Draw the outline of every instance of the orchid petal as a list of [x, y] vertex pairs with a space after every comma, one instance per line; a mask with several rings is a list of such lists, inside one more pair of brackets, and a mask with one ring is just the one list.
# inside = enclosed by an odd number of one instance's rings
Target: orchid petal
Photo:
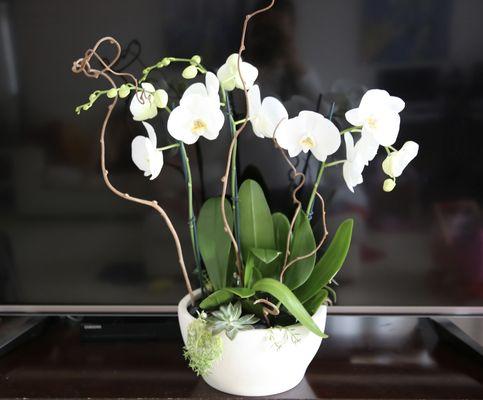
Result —
[[147, 149], [146, 142], [147, 138], [143, 136], [136, 136], [133, 140], [131, 144], [131, 157], [133, 161], [137, 168], [143, 171], [147, 171], [149, 168], [149, 162], [147, 156]]
[[363, 123], [363, 119], [360, 117], [358, 108], [357, 108], [349, 110], [345, 113], [345, 117], [346, 119], [351, 125], [356, 126], [361, 126]]
[[170, 135], [177, 140], [179, 140], [187, 144], [193, 144], [199, 139], [199, 135], [194, 134], [191, 129], [190, 124], [192, 121], [192, 115], [187, 108], [181, 105], [172, 110], [169, 116], [167, 124], [167, 129]]
[[142, 123], [146, 130], [148, 134], [149, 139], [152, 145], [152, 147], [156, 148], [157, 146], [157, 137], [154, 129], [152, 125], [148, 123], [144, 122], [142, 122]]
[[294, 157], [298, 155], [302, 150], [302, 146], [300, 144], [300, 140], [303, 135], [304, 122], [300, 117], [296, 117], [283, 121], [280, 125], [276, 133], [276, 138], [277, 142], [280, 146], [288, 151], [290, 157]]

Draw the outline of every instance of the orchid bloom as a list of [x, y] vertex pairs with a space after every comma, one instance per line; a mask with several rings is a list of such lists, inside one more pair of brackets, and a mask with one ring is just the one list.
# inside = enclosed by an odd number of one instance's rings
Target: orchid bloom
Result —
[[409, 163], [417, 156], [419, 148], [418, 144], [412, 141], [406, 141], [400, 150], [392, 152], [385, 159], [382, 164], [383, 171], [392, 178], [396, 178], [400, 176]]
[[162, 151], [157, 150], [157, 138], [153, 127], [148, 123], [142, 122], [148, 134], [148, 137], [142, 136], [137, 136], [133, 139], [131, 147], [132, 149], [131, 155], [134, 163], [141, 171], [144, 171], [144, 176], [151, 176], [150, 180], [155, 179], [159, 174], [164, 163]]
[[179, 105], [170, 114], [168, 119], [167, 128], [170, 135], [176, 139], [188, 144], [193, 144], [202, 136], [209, 140], [213, 140], [217, 138], [224, 123], [224, 113], [220, 110], [219, 87], [219, 81], [213, 73], [207, 72], [205, 79], [205, 84], [200, 83], [196, 83], [187, 88], [182, 97]]
[[362, 126], [362, 136], [369, 135], [380, 145], [385, 146], [389, 146], [395, 143], [399, 132], [400, 120], [399, 113], [404, 109], [405, 105], [403, 100], [394, 96], [390, 96], [386, 90], [373, 89], [366, 92], [362, 98], [359, 107], [348, 111], [345, 115], [348, 122], [355, 126]]
[[356, 145], [354, 145], [354, 141], [352, 135], [349, 133], [345, 133], [344, 137], [346, 148], [346, 160], [343, 165], [343, 177], [350, 191], [354, 192], [354, 187], [363, 182], [362, 172], [367, 161], [364, 157], [363, 153], [357, 151]]
[[276, 139], [279, 145], [288, 151], [290, 157], [296, 157], [302, 150], [305, 154], [310, 150], [318, 161], [325, 161], [329, 155], [335, 153], [339, 147], [341, 142], [339, 130], [331, 121], [320, 114], [312, 111], [301, 111], [298, 116], [284, 121], [280, 125], [276, 133]]
[[273, 138], [274, 132], [281, 121], [288, 118], [288, 114], [282, 103], [277, 99], [273, 97], [266, 97], [261, 101], [259, 85], [255, 85], [248, 91], [249, 113], [249, 118], [255, 135], [261, 138]]
[[166, 107], [168, 100], [168, 96], [166, 91], [162, 89], [156, 90], [152, 84], [145, 82], [141, 84], [142, 91], [135, 93], [130, 104], [130, 110], [135, 121], [142, 121], [154, 118], [158, 112], [157, 108], [162, 108]]
[[240, 58], [240, 73], [238, 69], [238, 54], [233, 52], [227, 59], [225, 63], [218, 70], [217, 75], [224, 90], [231, 91], [236, 88], [243, 89], [242, 77], [247, 89], [251, 89], [258, 75], [258, 71], [256, 67], [246, 62], [243, 62]]
[[374, 159], [378, 151], [379, 145], [371, 135], [365, 134], [366, 135], [361, 135], [361, 137], [354, 146], [354, 151], [362, 161], [363, 160], [365, 165], [367, 166], [369, 162]]

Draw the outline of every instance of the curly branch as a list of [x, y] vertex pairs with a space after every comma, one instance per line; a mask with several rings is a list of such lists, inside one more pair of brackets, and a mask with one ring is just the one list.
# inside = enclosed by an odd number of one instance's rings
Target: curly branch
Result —
[[258, 299], [252, 304], [263, 304], [262, 309], [262, 313], [266, 322], [270, 327], [270, 321], [267, 315], [271, 315], [275, 316], [279, 315], [280, 311], [278, 307], [274, 304], [268, 300], [261, 298], [263, 299]]
[[245, 82], [241, 73], [241, 56], [245, 48], [245, 37], [249, 21], [256, 15], [267, 11], [273, 7], [275, 3], [275, 0], [271, 0], [269, 5], [250, 14], [246, 15], [243, 26], [238, 56], [237, 68], [242, 82], [246, 105], [246, 113], [245, 120], [235, 133], [232, 138], [229, 148], [226, 166], [225, 173], [221, 179], [222, 183], [221, 206], [221, 213], [225, 231], [229, 236], [233, 246], [236, 258], [236, 265], [239, 277], [243, 280], [243, 270], [240, 252], [236, 239], [229, 225], [224, 207], [232, 158], [232, 154], [238, 138], [246, 126], [248, 121], [249, 111], [248, 91]]
[[314, 192], [320, 201], [321, 205], [322, 219], [322, 223], [324, 231], [321, 239], [315, 249], [305, 255], [299, 256], [294, 259], [287, 264], [283, 267], [280, 276], [280, 281], [282, 281], [285, 273], [288, 268], [297, 262], [310, 257], [316, 254], [321, 247], [325, 241], [328, 235], [328, 231], [326, 225], [326, 218], [325, 203], [321, 195], [317, 192]]
[[[81, 58], [74, 62], [72, 69], [73, 73], [83, 73], [86, 77], [97, 79], [101, 77], [105, 78], [115, 89], [116, 87], [115, 81], [109, 75], [109, 73], [116, 76], [126, 76], [133, 80], [136, 87], [136, 95], [138, 95], [138, 83], [135, 77], [128, 73], [121, 73], [113, 71], [111, 68], [118, 60], [121, 54], [121, 46], [113, 37], [104, 37], [98, 41], [92, 49], [87, 50], [83, 58]], [[107, 126], [113, 110], [117, 102], [117, 97], [114, 97], [108, 109], [103, 122], [100, 134], [101, 162], [101, 166], [103, 178], [106, 185], [114, 194], [128, 201], [144, 205], [152, 208], [157, 211], [164, 220], [174, 240], [178, 256], [178, 261], [193, 305], [195, 300], [191, 285], [185, 264], [181, 244], [177, 233], [169, 217], [162, 207], [160, 207], [157, 201], [153, 200], [152, 201], [132, 196], [130, 194], [121, 192], [111, 184], [106, 167], [105, 155], [106, 151], [105, 142], [105, 135]], [[102, 58], [97, 54], [97, 50], [104, 41], [116, 47], [116, 54], [114, 58], [110, 63], [106, 64]], [[90, 64], [92, 57], [95, 57], [104, 68], [101, 70], [92, 68]]]

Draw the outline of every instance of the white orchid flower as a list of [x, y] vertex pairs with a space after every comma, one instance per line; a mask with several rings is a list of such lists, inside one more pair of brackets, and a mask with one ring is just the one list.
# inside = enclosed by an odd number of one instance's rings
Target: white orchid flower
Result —
[[153, 126], [148, 123], [142, 122], [148, 134], [148, 137], [140, 136], [135, 137], [131, 146], [132, 150], [131, 154], [134, 164], [142, 171], [144, 171], [144, 176], [151, 176], [150, 180], [155, 179], [159, 174], [162, 168], [164, 161], [162, 151], [156, 149], [157, 139]]
[[238, 54], [233, 52], [227, 59], [225, 63], [218, 70], [217, 75], [224, 90], [231, 91], [235, 89], [235, 87], [239, 89], [243, 89], [243, 85], [240, 73], [245, 83], [247, 89], [250, 89], [258, 76], [258, 72], [257, 68], [250, 64], [241, 60], [240, 61], [240, 71], [238, 71]]
[[366, 92], [362, 98], [359, 107], [346, 112], [345, 116], [348, 122], [355, 126], [362, 126], [362, 135], [370, 134], [378, 144], [385, 146], [389, 146], [395, 143], [399, 132], [400, 120], [399, 113], [404, 109], [405, 105], [403, 100], [394, 96], [390, 96], [387, 91], [377, 89], [373, 89]]
[[363, 182], [362, 172], [366, 163], [363, 153], [358, 152], [354, 144], [353, 136], [349, 133], [345, 133], [344, 137], [346, 148], [346, 160], [343, 165], [343, 177], [349, 190], [354, 191], [354, 187]]
[[400, 150], [390, 153], [383, 162], [382, 165], [383, 171], [389, 176], [393, 178], [399, 177], [410, 162], [417, 156], [419, 149], [419, 145], [413, 141], [409, 141], [404, 144]]
[[152, 84], [144, 82], [140, 85], [143, 90], [135, 94], [132, 99], [130, 105], [130, 110], [135, 121], [142, 121], [153, 118], [157, 115], [158, 111], [157, 109], [166, 107], [168, 100], [168, 95], [166, 91], [162, 89], [156, 90]]
[[354, 150], [355, 152], [361, 160], [364, 160], [364, 164], [367, 165], [374, 159], [378, 151], [379, 145], [372, 135], [366, 133], [361, 135], [361, 137], [354, 146]]
[[203, 97], [208, 98], [216, 107], [220, 108], [220, 100], [219, 93], [220, 83], [218, 79], [215, 74], [211, 72], [207, 72], [205, 76], [205, 84], [200, 82], [192, 84], [187, 88], [183, 94], [181, 101], [186, 97], [193, 95], [199, 95]]
[[291, 157], [296, 157], [302, 150], [305, 154], [310, 150], [315, 157], [320, 161], [325, 161], [328, 156], [336, 152], [339, 147], [341, 142], [340, 133], [336, 126], [328, 119], [324, 117], [320, 114], [312, 111], [301, 111], [298, 116], [284, 121], [280, 125], [275, 135], [278, 143], [282, 148], [286, 149]]
[[193, 144], [202, 136], [209, 140], [213, 140], [217, 138], [224, 123], [224, 113], [220, 110], [219, 89], [219, 81], [213, 73], [207, 72], [205, 80], [205, 84], [200, 83], [196, 83], [187, 88], [182, 97], [179, 105], [170, 114], [167, 125], [167, 129], [171, 136], [178, 140], [182, 141], [186, 144]]
[[282, 103], [277, 99], [273, 97], [266, 97], [261, 101], [259, 85], [255, 85], [248, 91], [249, 113], [249, 119], [255, 135], [261, 138], [273, 138], [274, 132], [278, 125], [281, 121], [288, 118], [288, 114]]

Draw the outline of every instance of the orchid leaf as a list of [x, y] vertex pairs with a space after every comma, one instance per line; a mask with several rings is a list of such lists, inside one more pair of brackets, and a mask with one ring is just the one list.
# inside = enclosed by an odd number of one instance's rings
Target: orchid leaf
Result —
[[274, 260], [268, 264], [260, 267], [263, 277], [277, 277], [280, 273], [281, 269], [284, 259], [286, 251], [287, 242], [287, 238], [290, 227], [290, 223], [287, 217], [283, 213], [277, 212], [272, 214], [272, 218], [274, 230], [275, 245], [275, 249], [279, 251], [281, 255]]
[[247, 261], [245, 265], [244, 276], [244, 286], [247, 288], [252, 288], [253, 283], [261, 279], [262, 275], [259, 269], [256, 265], [261, 263], [261, 261], [256, 259], [253, 254], [249, 254]]
[[253, 284], [253, 289], [258, 292], [264, 292], [269, 294], [274, 297], [283, 304], [292, 315], [305, 327], [315, 334], [323, 338], [328, 337], [320, 329], [310, 316], [305, 308], [290, 289], [285, 285], [279, 281], [271, 278], [264, 278]]
[[309, 314], [312, 315], [317, 311], [327, 298], [328, 296], [328, 291], [325, 289], [321, 289], [320, 291], [311, 298], [304, 303], [304, 305]]
[[295, 294], [303, 304], [316, 294], [319, 290], [327, 285], [335, 276], [342, 266], [346, 258], [350, 245], [353, 227], [353, 219], [346, 219], [338, 228], [334, 237], [325, 253], [317, 263], [309, 279], [301, 286], [295, 290]]
[[239, 192], [240, 231], [242, 254], [246, 257], [249, 253], [250, 249], [254, 248], [271, 249], [275, 248], [275, 243], [273, 225], [271, 214], [264, 194], [262, 189], [258, 183], [252, 180], [245, 180], [241, 186]]
[[248, 298], [254, 295], [255, 293], [254, 289], [244, 288], [225, 288], [214, 292], [204, 299], [200, 304], [200, 308], [205, 309], [215, 308], [220, 305], [228, 302], [235, 296], [236, 296], [242, 299]]
[[[297, 217], [293, 231], [293, 237], [291, 246], [290, 255], [288, 262], [289, 263], [299, 257], [304, 256], [314, 251], [316, 247], [316, 243], [310, 223], [305, 213], [302, 210]], [[314, 268], [316, 255], [314, 254], [309, 257], [304, 258], [292, 264], [286, 271], [284, 277], [284, 282], [289, 288], [294, 289], [302, 285], [311, 275]]]
[[[216, 290], [226, 286], [231, 244], [229, 237], [224, 230], [224, 226], [221, 211], [221, 198], [209, 198], [203, 205], [200, 211], [198, 221], [198, 235], [200, 252], [211, 282]], [[232, 210], [227, 200], [225, 203], [225, 212], [229, 224], [232, 228], [233, 222]]]
[[252, 250], [251, 248], [251, 253], [259, 260], [266, 264], [267, 264], [275, 260], [281, 253], [280, 251], [275, 250], [271, 249], [267, 249], [253, 248]]

